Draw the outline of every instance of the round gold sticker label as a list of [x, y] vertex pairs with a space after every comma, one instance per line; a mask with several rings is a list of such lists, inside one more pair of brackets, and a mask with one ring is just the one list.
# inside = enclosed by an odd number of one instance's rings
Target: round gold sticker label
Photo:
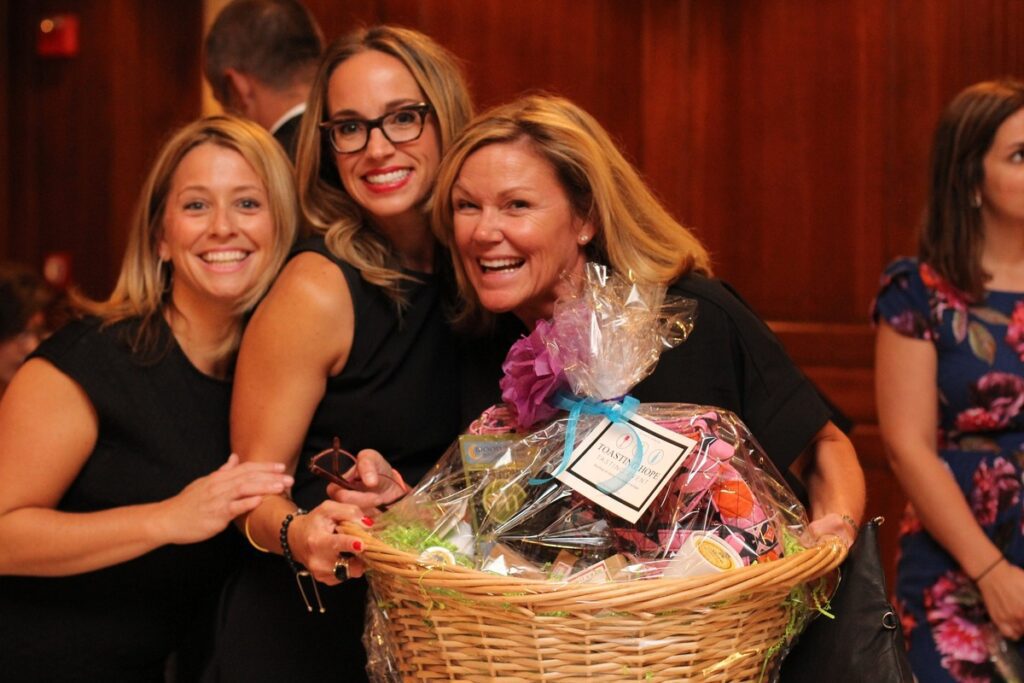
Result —
[[703, 558], [716, 568], [723, 571], [737, 567], [735, 561], [731, 554], [717, 542], [707, 537], [699, 540], [696, 544], [697, 550]]

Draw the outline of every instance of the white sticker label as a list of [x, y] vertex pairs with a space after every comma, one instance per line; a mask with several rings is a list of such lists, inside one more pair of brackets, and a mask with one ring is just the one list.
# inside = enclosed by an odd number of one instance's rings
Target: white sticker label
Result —
[[[573, 452], [568, 467], [556, 477], [571, 488], [625, 520], [634, 523], [640, 518], [666, 483], [670, 481], [696, 445], [694, 440], [668, 430], [642, 417], [632, 416], [624, 423], [613, 423], [605, 418], [578, 443]], [[638, 438], [643, 447], [638, 459], [637, 446]]]

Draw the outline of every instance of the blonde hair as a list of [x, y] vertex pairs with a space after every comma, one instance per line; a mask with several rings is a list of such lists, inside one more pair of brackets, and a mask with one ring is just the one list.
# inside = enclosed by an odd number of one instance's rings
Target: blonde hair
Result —
[[[473, 120], [449, 149], [437, 173], [432, 225], [439, 240], [455, 253], [452, 190], [467, 158], [484, 146], [526, 140], [532, 149], [551, 164], [577, 218], [590, 222], [597, 232], [586, 248], [588, 260], [601, 262], [640, 281], [669, 284], [691, 270], [711, 275], [710, 256], [694, 234], [673, 218], [648, 189], [636, 169], [626, 160], [603, 127], [591, 116], [568, 99], [536, 93], [492, 109]], [[454, 258], [454, 270], [461, 298], [457, 321], [465, 327], [487, 327], [493, 317], [482, 308], [459, 258]]]
[[[413, 30], [392, 26], [377, 26], [357, 30], [336, 40], [327, 49], [313, 85], [297, 143], [296, 167], [301, 205], [307, 221], [313, 230], [324, 234], [327, 247], [337, 257], [356, 267], [366, 281], [383, 288], [388, 296], [401, 307], [404, 303], [401, 287], [402, 280], [411, 279], [400, 271], [391, 246], [384, 237], [371, 228], [369, 219], [344, 188], [338, 175], [333, 152], [326, 137], [321, 135], [318, 124], [329, 118], [327, 95], [330, 78], [336, 68], [355, 54], [372, 50], [395, 57], [405, 65], [433, 108], [443, 152], [472, 116], [472, 104], [461, 68], [450, 53], [426, 35]], [[429, 215], [431, 201], [429, 195], [423, 209], [425, 221]]]
[[255, 123], [232, 116], [212, 116], [192, 122], [175, 132], [161, 150], [143, 185], [129, 231], [126, 249], [117, 283], [109, 298], [101, 303], [80, 298], [78, 303], [84, 311], [100, 317], [106, 325], [137, 316], [141, 321], [136, 334], [130, 341], [134, 352], [144, 355], [160, 352], [160, 318], [167, 307], [174, 307], [171, 298], [172, 266], [160, 260], [159, 249], [167, 200], [174, 174], [183, 158], [192, 150], [203, 144], [211, 144], [235, 151], [249, 163], [266, 187], [271, 215], [276, 230], [271, 256], [266, 268], [250, 291], [236, 303], [237, 326], [220, 351], [221, 359], [229, 356], [237, 349], [241, 333], [242, 316], [253, 308], [269, 288], [277, 273], [283, 265], [298, 231], [299, 211], [290, 164], [282, 148], [267, 131]]

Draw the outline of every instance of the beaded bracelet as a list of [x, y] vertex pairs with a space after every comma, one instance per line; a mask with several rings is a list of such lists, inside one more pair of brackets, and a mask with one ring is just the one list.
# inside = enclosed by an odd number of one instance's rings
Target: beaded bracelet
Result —
[[282, 523], [280, 533], [280, 542], [283, 556], [294, 573], [297, 585], [308, 612], [313, 612], [313, 607], [308, 597], [303, 584], [303, 579], [309, 578], [317, 604], [319, 613], [325, 613], [326, 611], [319, 594], [316, 581], [308, 570], [300, 566], [294, 559], [288, 540], [288, 530], [291, 523], [296, 517], [307, 514], [306, 510], [300, 508], [293, 514], [287, 514]]
[[975, 577], [971, 579], [975, 583], [979, 582], [997, 566], [1004, 560], [1005, 560], [1005, 556], [1001, 555], [999, 557], [984, 569]]

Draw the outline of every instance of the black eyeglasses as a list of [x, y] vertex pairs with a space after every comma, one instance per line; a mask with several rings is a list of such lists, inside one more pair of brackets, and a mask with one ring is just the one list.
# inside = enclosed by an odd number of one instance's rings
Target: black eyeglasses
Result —
[[367, 146], [371, 131], [379, 128], [387, 140], [396, 145], [413, 141], [419, 138], [423, 131], [427, 115], [434, 109], [429, 103], [419, 103], [412, 105], [404, 106], [375, 119], [340, 119], [321, 122], [319, 126], [327, 135], [333, 149], [338, 153], [345, 154], [360, 152]]

